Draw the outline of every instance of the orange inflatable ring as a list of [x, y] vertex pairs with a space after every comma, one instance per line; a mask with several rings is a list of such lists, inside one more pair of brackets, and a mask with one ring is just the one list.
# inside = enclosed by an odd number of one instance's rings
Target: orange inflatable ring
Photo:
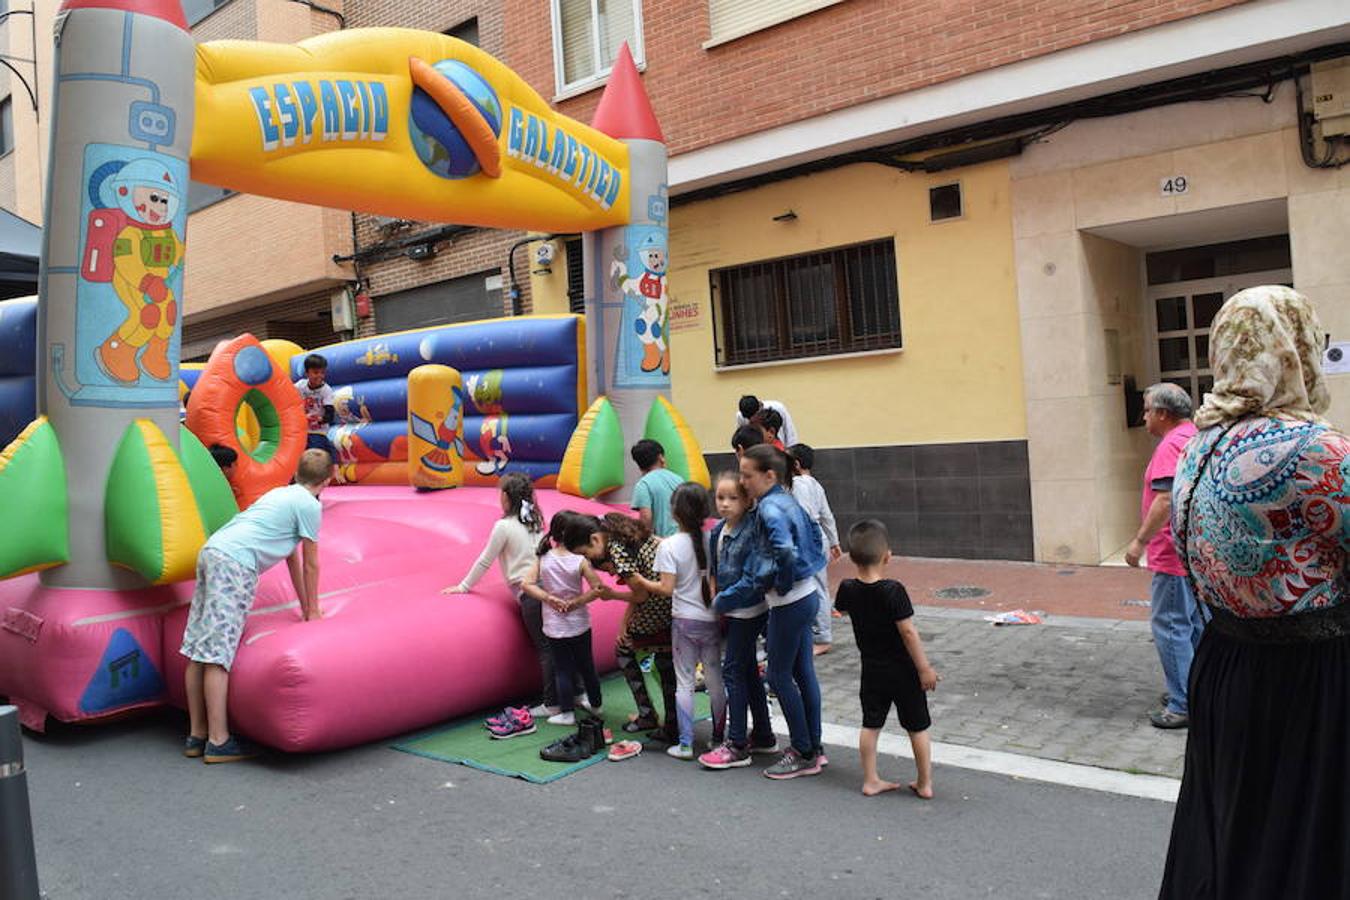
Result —
[[[189, 398], [186, 425], [207, 448], [217, 443], [235, 450], [239, 457], [230, 480], [242, 510], [272, 488], [290, 483], [306, 444], [307, 425], [300, 396], [284, 369], [274, 362], [257, 339], [248, 333], [215, 348]], [[249, 405], [259, 424], [259, 441], [248, 450], [237, 425], [240, 408]]]

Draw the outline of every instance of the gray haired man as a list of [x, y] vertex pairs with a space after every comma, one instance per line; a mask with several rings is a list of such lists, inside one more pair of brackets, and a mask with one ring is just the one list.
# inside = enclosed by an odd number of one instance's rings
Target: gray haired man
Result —
[[1137, 567], [1144, 556], [1153, 575], [1151, 590], [1151, 622], [1153, 639], [1161, 661], [1167, 692], [1162, 707], [1149, 713], [1151, 724], [1162, 729], [1183, 728], [1188, 724], [1187, 687], [1191, 663], [1205, 624], [1188, 584], [1186, 570], [1173, 545], [1170, 523], [1172, 481], [1185, 445], [1197, 430], [1190, 420], [1193, 400], [1185, 390], [1169, 382], [1150, 386], [1144, 393], [1144, 424], [1151, 435], [1160, 440], [1144, 473], [1141, 526], [1126, 551], [1126, 563]]

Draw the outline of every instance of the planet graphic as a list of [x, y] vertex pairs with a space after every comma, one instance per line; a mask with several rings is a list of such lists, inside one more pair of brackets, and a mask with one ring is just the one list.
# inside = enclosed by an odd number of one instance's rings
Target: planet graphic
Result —
[[[409, 119], [409, 132], [416, 152], [421, 162], [434, 174], [446, 179], [463, 179], [479, 174], [481, 167], [468, 143], [448, 115], [427, 92], [414, 86]], [[431, 67], [466, 97], [488, 125], [495, 136], [500, 137], [503, 117], [501, 103], [495, 91], [477, 71], [457, 60], [443, 60]]]

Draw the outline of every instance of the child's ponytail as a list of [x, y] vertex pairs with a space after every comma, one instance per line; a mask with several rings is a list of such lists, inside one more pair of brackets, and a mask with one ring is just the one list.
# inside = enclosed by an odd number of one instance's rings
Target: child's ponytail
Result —
[[536, 552], [538, 556], [542, 557], [554, 546], [562, 546], [565, 533], [574, 517], [579, 515], [569, 510], [562, 510], [555, 514], [550, 521], [548, 530], [539, 543]]
[[540, 533], [545, 531], [545, 524], [536, 500], [532, 483], [528, 475], [522, 472], [510, 472], [500, 478], [499, 489], [507, 499], [508, 505], [503, 518], [515, 518], [532, 533]]
[[711, 606], [712, 594], [707, 575], [708, 565], [706, 548], [703, 536], [703, 524], [710, 514], [711, 508], [706, 488], [694, 482], [686, 482], [677, 487], [671, 498], [671, 512], [681, 531], [689, 536], [693, 544], [700, 575], [702, 596], [705, 607]]

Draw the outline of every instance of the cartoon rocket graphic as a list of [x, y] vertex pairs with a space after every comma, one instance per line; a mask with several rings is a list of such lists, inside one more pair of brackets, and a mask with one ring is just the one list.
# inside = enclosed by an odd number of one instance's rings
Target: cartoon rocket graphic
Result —
[[195, 46], [178, 0], [65, 0], [57, 18], [51, 149], [39, 287], [37, 386], [39, 417], [0, 458], [0, 509], [21, 511], [33, 525], [22, 540], [6, 544], [0, 575], [42, 568], [44, 582], [55, 587], [114, 588], [165, 582], [184, 571], [204, 537], [192, 491], [211, 471], [201, 467], [200, 446], [179, 448], [178, 369], [188, 192], [188, 153], [192, 136]]
[[[587, 285], [588, 355], [593, 365], [593, 393], [607, 395], [629, 444], [646, 433], [651, 410], [669, 408], [656, 398], [670, 399], [670, 351], [667, 334], [668, 209], [667, 204], [667, 151], [662, 133], [626, 42], [621, 46], [608, 83], [595, 112], [591, 127], [623, 142], [630, 151], [629, 224], [587, 234], [583, 248], [586, 269], [598, 283]], [[641, 474], [625, 453], [625, 486], [609, 497], [624, 500]]]

